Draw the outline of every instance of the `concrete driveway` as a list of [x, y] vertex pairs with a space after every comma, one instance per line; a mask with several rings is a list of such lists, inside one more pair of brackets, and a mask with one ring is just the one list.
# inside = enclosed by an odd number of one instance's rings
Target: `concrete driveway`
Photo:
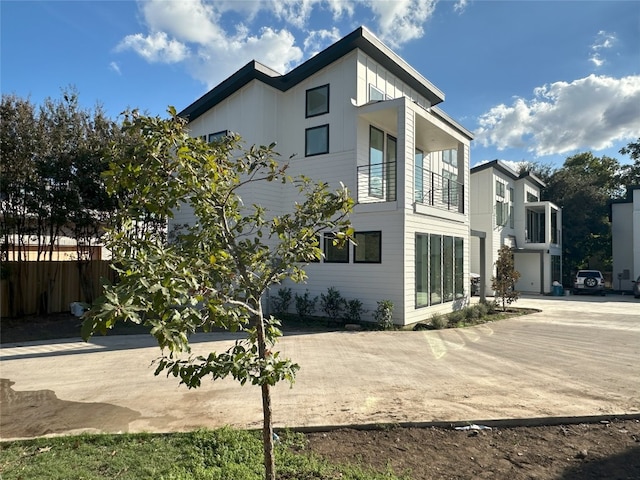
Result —
[[[274, 420], [277, 427], [321, 426], [377, 423], [486, 420], [495, 419], [640, 414], [640, 301], [628, 296], [524, 297], [515, 306], [539, 308], [543, 312], [471, 328], [414, 332], [342, 332], [288, 335], [279, 344], [281, 351], [302, 366], [294, 386], [280, 384], [273, 391]], [[85, 431], [128, 432], [162, 432], [228, 425], [254, 429], [261, 425], [261, 401], [258, 387], [240, 386], [231, 380], [204, 383], [198, 390], [189, 390], [172, 377], [154, 376], [152, 363], [159, 351], [149, 336], [96, 337], [91, 343], [71, 341], [6, 345], [0, 352], [0, 435], [3, 439]], [[233, 336], [226, 334], [198, 335], [194, 344], [194, 352], [220, 351], [232, 343]]]

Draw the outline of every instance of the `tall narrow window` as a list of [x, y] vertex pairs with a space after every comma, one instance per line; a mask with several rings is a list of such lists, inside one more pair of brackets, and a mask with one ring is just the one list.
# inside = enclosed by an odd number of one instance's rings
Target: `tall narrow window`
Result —
[[443, 268], [442, 272], [443, 284], [443, 301], [446, 302], [453, 301], [454, 297], [454, 238], [450, 236], [443, 236], [443, 249], [442, 262]]
[[372, 126], [370, 128], [370, 142], [369, 165], [369, 195], [378, 198], [383, 198], [383, 173], [384, 151], [384, 132]]
[[328, 153], [329, 151], [329, 124], [316, 127], [309, 128], [305, 130], [305, 156], [310, 156]]
[[415, 166], [414, 181], [414, 193], [415, 201], [421, 203], [423, 202], [424, 194], [424, 153], [422, 150], [416, 149], [414, 159]]
[[429, 281], [430, 305], [442, 303], [442, 236], [440, 235], [431, 234], [429, 244], [430, 249], [429, 260], [429, 270], [430, 276]]
[[349, 244], [347, 243], [341, 246], [334, 245], [334, 235], [329, 233], [324, 234], [324, 253], [325, 257], [324, 261], [327, 263], [349, 263]]
[[396, 197], [395, 184], [396, 186], [396, 176], [397, 154], [397, 139], [387, 134], [386, 160], [384, 164], [384, 174], [386, 179], [386, 183], [387, 201], [394, 201]]
[[428, 246], [429, 240], [429, 235], [425, 234], [416, 234], [416, 256], [415, 260], [416, 282], [416, 307], [423, 307], [429, 305], [429, 270], [428, 266], [429, 254], [429, 250]]
[[372, 232], [355, 232], [354, 236], [356, 244], [354, 248], [354, 263], [381, 263], [381, 231], [374, 231]]
[[513, 188], [509, 188], [509, 224], [510, 228], [514, 228], [515, 224], [514, 209], [514, 190]]
[[306, 93], [306, 118], [329, 113], [329, 84], [307, 90]]
[[465, 291], [465, 286], [463, 281], [464, 277], [464, 242], [463, 238], [459, 237], [455, 237], [454, 243], [455, 253], [455, 264], [454, 268], [455, 276], [455, 297], [458, 299], [464, 297]]

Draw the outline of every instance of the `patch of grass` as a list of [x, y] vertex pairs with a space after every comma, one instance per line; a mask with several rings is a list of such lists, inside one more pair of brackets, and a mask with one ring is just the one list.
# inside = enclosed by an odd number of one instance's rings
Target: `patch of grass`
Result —
[[[208, 480], [262, 480], [264, 476], [261, 436], [260, 432], [253, 432], [224, 428], [215, 430], [200, 430], [188, 433], [163, 434], [81, 435], [0, 443], [0, 476], [3, 480], [45, 478], [53, 480], [76, 478], [96, 480], [109, 479]], [[276, 466], [279, 480], [305, 480], [331, 478], [338, 478], [346, 480], [402, 480], [389, 469], [382, 472], [371, 471], [358, 465], [333, 465], [322, 459], [306, 452], [306, 441], [304, 435], [287, 432], [281, 435], [281, 440], [276, 446]]]

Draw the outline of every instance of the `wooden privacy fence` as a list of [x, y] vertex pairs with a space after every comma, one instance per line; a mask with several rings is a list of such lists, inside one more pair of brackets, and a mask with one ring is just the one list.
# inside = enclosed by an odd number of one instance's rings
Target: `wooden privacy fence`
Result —
[[14, 317], [26, 315], [69, 312], [71, 302], [83, 302], [90, 303], [102, 294], [102, 278], [106, 278], [113, 282], [115, 278], [115, 273], [109, 266], [109, 261], [96, 260], [87, 262], [65, 261], [39, 262], [3, 262], [4, 277], [0, 283], [0, 316], [5, 317]]

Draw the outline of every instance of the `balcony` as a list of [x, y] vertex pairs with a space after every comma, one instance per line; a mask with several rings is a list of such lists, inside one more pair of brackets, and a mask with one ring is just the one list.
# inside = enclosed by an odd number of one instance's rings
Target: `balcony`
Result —
[[396, 162], [389, 162], [387, 163], [370, 164], [357, 167], [358, 191], [358, 195], [357, 199], [358, 203], [368, 203], [391, 202], [396, 201], [397, 183], [397, 173]]
[[460, 213], [464, 213], [464, 185], [451, 178], [448, 178], [426, 169], [416, 168], [416, 179], [414, 192], [416, 203], [431, 206], [436, 208]]
[[559, 208], [550, 202], [529, 202], [525, 204], [525, 216], [526, 220], [525, 229], [525, 244], [538, 244], [543, 246], [556, 245], [561, 245], [561, 221]]

